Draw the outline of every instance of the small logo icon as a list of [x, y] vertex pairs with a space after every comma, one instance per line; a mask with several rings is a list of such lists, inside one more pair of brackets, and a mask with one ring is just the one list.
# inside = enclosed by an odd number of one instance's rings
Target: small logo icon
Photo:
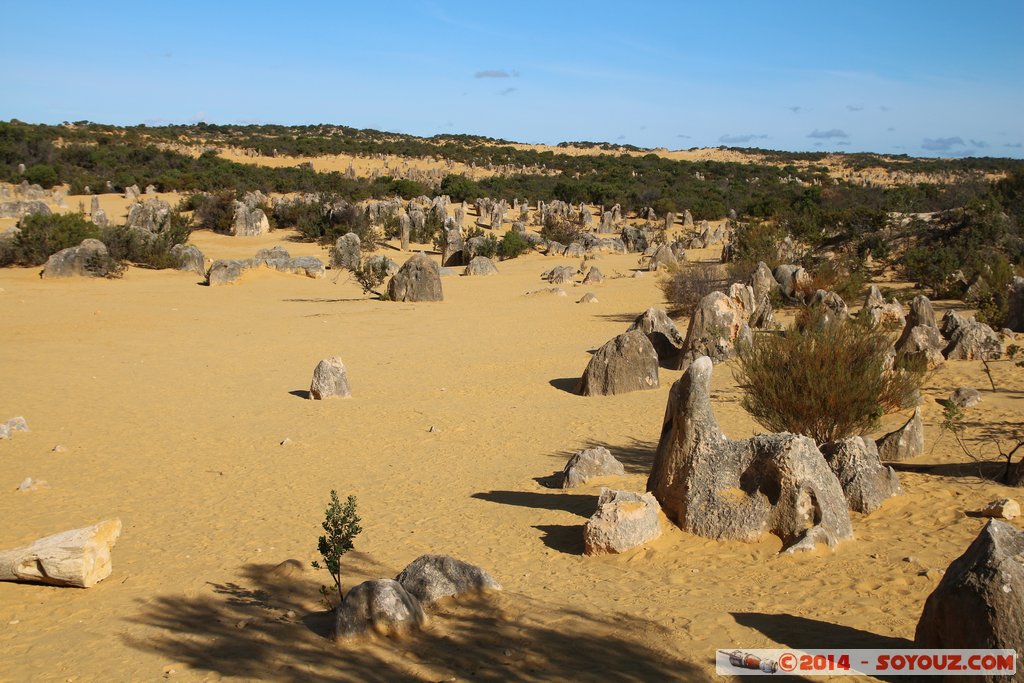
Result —
[[731, 665], [737, 667], [754, 670], [759, 670], [765, 673], [772, 674], [776, 673], [778, 667], [776, 661], [762, 658], [752, 654], [742, 652], [737, 650], [729, 653], [729, 660]]

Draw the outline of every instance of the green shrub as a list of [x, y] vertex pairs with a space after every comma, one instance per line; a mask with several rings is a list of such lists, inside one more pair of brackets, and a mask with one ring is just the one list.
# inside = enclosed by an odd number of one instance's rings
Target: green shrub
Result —
[[37, 184], [46, 189], [51, 188], [59, 183], [59, 179], [57, 169], [50, 165], [46, 164], [37, 164], [27, 168], [23, 178], [31, 184]]
[[530, 250], [531, 246], [521, 234], [513, 230], [506, 232], [498, 246], [498, 253], [503, 261], [504, 260], [516, 258]]
[[541, 229], [540, 234], [544, 239], [556, 242], [565, 245], [581, 241], [584, 235], [584, 231], [577, 225], [570, 221], [559, 216], [549, 215]]
[[100, 228], [80, 214], [32, 214], [20, 219], [18, 226], [20, 231], [13, 240], [3, 240], [10, 243], [0, 253], [0, 266], [14, 265], [29, 266], [36, 266], [44, 264], [49, 256], [63, 249], [79, 245], [86, 238], [100, 238]]
[[[340, 502], [336, 492], [332, 490], [330, 494], [330, 503], [325, 512], [325, 518], [322, 524], [325, 534], [318, 538], [318, 550], [323, 560], [323, 566], [317, 561], [312, 562], [312, 567], [318, 569], [327, 569], [335, 583], [338, 605], [343, 601], [341, 574], [341, 557], [354, 548], [353, 540], [362, 530], [359, 524], [360, 519], [356, 512], [356, 500], [354, 496], [348, 496], [344, 507]], [[327, 600], [327, 587], [321, 587], [321, 592]]]
[[193, 211], [193, 218], [197, 227], [208, 229], [224, 234], [230, 234], [234, 218], [234, 203], [237, 199], [234, 191], [229, 190], [212, 194], [206, 193], [196, 193], [184, 200], [181, 209]]
[[758, 334], [752, 343], [739, 345], [735, 376], [744, 393], [741, 405], [763, 426], [774, 431], [786, 431], [809, 436], [820, 444], [863, 433], [877, 426], [880, 417], [890, 411], [913, 405], [925, 375], [904, 370], [887, 370], [887, 360], [893, 340], [887, 332], [857, 321], [825, 324], [819, 319], [779, 334]]
[[658, 282], [666, 301], [673, 310], [690, 316], [701, 300], [707, 295], [715, 291], [726, 291], [729, 285], [724, 266], [708, 263], [690, 263], [684, 262], [670, 269], [666, 275]]
[[170, 252], [175, 245], [186, 243], [191, 231], [191, 219], [178, 212], [172, 212], [164, 230], [156, 235], [151, 235], [143, 231], [122, 226], [116, 226], [105, 229], [101, 232], [100, 239], [107, 246], [109, 255], [114, 260], [120, 263], [127, 262], [134, 266], [157, 269], [170, 269], [179, 267], [178, 259]]
[[779, 247], [787, 235], [786, 231], [776, 224], [755, 219], [748, 222], [735, 221], [731, 244], [732, 248], [729, 269], [731, 277], [735, 280], [744, 281], [756, 270], [758, 262], [764, 261], [771, 270], [781, 263], [779, 256]]

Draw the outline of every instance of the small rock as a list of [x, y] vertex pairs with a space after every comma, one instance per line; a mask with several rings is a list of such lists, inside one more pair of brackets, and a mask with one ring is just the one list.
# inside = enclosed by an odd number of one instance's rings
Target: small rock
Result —
[[20, 492], [28, 492], [37, 490], [50, 488], [49, 484], [44, 480], [36, 480], [31, 477], [27, 477], [19, 485], [16, 490]]
[[588, 521], [584, 529], [585, 554], [620, 553], [645, 544], [658, 538], [662, 533], [659, 514], [660, 506], [650, 491], [642, 494], [625, 491], [618, 491], [604, 488], [598, 500], [598, 509]]
[[60, 444], [53, 446], [52, 452], [61, 453], [66, 452], [68, 449], [64, 446]]
[[1019, 503], [1013, 499], [1005, 498], [989, 502], [979, 513], [983, 517], [1011, 520], [1021, 515], [1021, 511]]
[[916, 559], [911, 556], [907, 556], [901, 559], [905, 562], [907, 563], [912, 563]]
[[972, 407], [981, 402], [981, 397], [979, 392], [975, 389], [967, 387], [960, 387], [954, 391], [950, 397], [949, 402], [954, 405], [960, 408], [967, 408]]
[[564, 469], [562, 488], [570, 488], [582, 485], [594, 477], [604, 476], [624, 475], [625, 471], [622, 463], [615, 459], [608, 449], [602, 446], [576, 452], [568, 461]]
[[287, 437], [285, 437], [280, 443], [281, 446], [286, 446], [292, 443], [291, 439]]
[[430, 433], [439, 433], [441, 430], [437, 427], [433, 425], [431, 425], [427, 431]]
[[576, 303], [585, 304], [595, 304], [599, 302], [597, 297], [592, 293], [587, 293]]
[[477, 593], [487, 590], [501, 590], [500, 584], [484, 569], [466, 562], [444, 555], [423, 555], [412, 562], [396, 577], [396, 581], [411, 595], [423, 603], [429, 605], [446, 598], [456, 598], [464, 594]]
[[333, 356], [320, 361], [314, 371], [309, 393], [309, 397], [316, 400], [335, 397], [347, 398], [351, 396], [351, 391], [349, 386], [346, 367], [339, 357]]

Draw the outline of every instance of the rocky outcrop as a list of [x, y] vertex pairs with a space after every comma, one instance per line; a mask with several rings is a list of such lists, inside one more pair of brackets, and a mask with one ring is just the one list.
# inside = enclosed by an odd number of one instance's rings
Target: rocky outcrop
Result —
[[501, 590], [501, 585], [484, 569], [466, 562], [444, 555], [423, 555], [412, 562], [396, 577], [396, 581], [411, 595], [416, 598], [424, 605], [431, 605], [441, 600], [479, 593], [490, 590]]
[[584, 372], [576, 392], [584, 396], [599, 396], [619, 394], [640, 390], [654, 389], [659, 386], [658, 371], [658, 357], [651, 343], [643, 333], [634, 329], [617, 336], [605, 344], [593, 355]]
[[822, 445], [821, 451], [840, 484], [845, 495], [851, 510], [866, 514], [877, 510], [885, 500], [901, 493], [898, 477], [892, 468], [883, 466], [880, 461], [879, 453], [874, 441], [858, 436], [854, 436], [835, 442]]
[[389, 579], [379, 579], [364, 582], [352, 588], [346, 595], [342, 603], [336, 608], [334, 634], [337, 639], [372, 633], [388, 636], [422, 628], [428, 621], [417, 599], [409, 593], [399, 582]]
[[584, 526], [584, 552], [588, 555], [612, 553], [620, 553], [643, 545], [657, 539], [662, 534], [658, 501], [649, 493], [642, 494], [626, 491], [611, 490], [604, 488], [599, 497], [597, 510]]
[[679, 367], [680, 361], [679, 357], [686, 340], [679, 331], [673, 320], [661, 309], [652, 307], [636, 318], [628, 331], [638, 330], [645, 334], [656, 351], [661, 367], [675, 369]]
[[231, 234], [237, 236], [258, 236], [270, 232], [269, 220], [262, 209], [248, 206], [245, 202], [236, 201], [234, 207], [234, 217], [231, 229]]
[[388, 296], [391, 301], [412, 302], [443, 301], [443, 293], [439, 266], [424, 254], [420, 252], [406, 261], [388, 283]]
[[951, 563], [936, 588], [927, 598], [916, 629], [914, 643], [917, 648], [938, 649], [952, 648], [959, 649], [991, 648], [1019, 650], [1024, 639], [1024, 532], [1007, 522], [990, 520], [963, 554]]
[[475, 256], [465, 268], [464, 275], [471, 276], [479, 276], [494, 275], [498, 274], [498, 270], [492, 260], [483, 256]]
[[354, 272], [359, 269], [362, 257], [361, 248], [361, 242], [359, 236], [352, 232], [350, 232], [337, 239], [331, 255], [331, 265], [332, 269], [344, 268]]
[[240, 280], [242, 274], [251, 269], [260, 268], [267, 268], [284, 273], [303, 275], [313, 279], [323, 278], [326, 273], [324, 265], [318, 258], [306, 256], [293, 257], [282, 247], [276, 246], [269, 249], [260, 249], [252, 259], [225, 259], [214, 261], [207, 272], [207, 281], [210, 286], [232, 284]]
[[973, 317], [967, 317], [953, 311], [948, 311], [942, 319], [941, 332], [948, 342], [943, 352], [944, 357], [949, 360], [997, 360], [1002, 357], [1002, 344], [998, 336], [989, 326], [979, 322]]
[[25, 547], [0, 551], [0, 581], [29, 582], [60, 586], [90, 587], [108, 577], [112, 570], [111, 550], [121, 534], [122, 526], [120, 519], [113, 519], [103, 521], [89, 527], [66, 531], [42, 538]]
[[840, 484], [811, 438], [786, 433], [758, 435], [742, 441], [729, 440], [722, 434], [711, 407], [709, 391], [713, 365], [707, 356], [695, 359], [671, 389], [662, 432], [647, 488], [656, 497], [666, 515], [686, 531], [709, 538], [754, 541], [769, 532], [781, 538], [787, 550], [807, 549], [822, 541], [831, 546], [853, 537], [846, 499]]
[[194, 273], [205, 277], [206, 273], [205, 257], [202, 253], [196, 246], [192, 245], [176, 244], [171, 250], [171, 254], [175, 259], [178, 265], [176, 269]]
[[751, 339], [751, 332], [748, 322], [753, 310], [753, 291], [751, 286], [736, 284], [732, 285], [728, 294], [716, 291], [705, 296], [700, 302], [691, 318], [684, 345], [680, 353], [678, 369], [685, 369], [696, 357], [707, 356], [717, 362], [732, 356], [735, 350], [735, 343]]
[[50, 256], [47, 260], [41, 274], [42, 278], [55, 278], [76, 276], [93, 277], [103, 277], [107, 275], [108, 266], [106, 262], [109, 254], [106, 245], [95, 239], [84, 239], [79, 246], [64, 249]]
[[571, 488], [585, 484], [592, 478], [606, 476], [624, 475], [625, 471], [622, 463], [615, 459], [608, 449], [602, 446], [581, 450], [573, 454], [568, 461], [563, 471], [562, 488]]
[[315, 367], [309, 391], [309, 399], [320, 400], [328, 398], [346, 398], [351, 397], [351, 391], [348, 380], [346, 367], [340, 358], [335, 355], [321, 360]]
[[1009, 285], [1010, 291], [1008, 305], [1008, 314], [1006, 320], [1006, 327], [1012, 331], [1017, 332], [1024, 332], [1024, 277], [1015, 276], [1012, 283]]
[[49, 207], [43, 201], [17, 201], [11, 202], [0, 203], [0, 218], [15, 218], [19, 219], [29, 215], [33, 215], [37, 214], [48, 215], [52, 213]]
[[126, 221], [126, 227], [154, 235], [163, 231], [168, 226], [171, 210], [169, 203], [159, 199], [150, 199], [143, 202], [132, 203], [129, 208]]
[[924, 454], [924, 430], [920, 409], [916, 408], [911, 418], [900, 428], [878, 439], [876, 443], [879, 457], [883, 462], [900, 462]]

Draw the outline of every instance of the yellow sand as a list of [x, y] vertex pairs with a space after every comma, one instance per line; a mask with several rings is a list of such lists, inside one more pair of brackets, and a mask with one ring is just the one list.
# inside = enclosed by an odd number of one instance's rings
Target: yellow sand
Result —
[[[444, 303], [416, 304], [371, 301], [343, 274], [316, 280], [269, 272], [250, 272], [235, 286], [207, 288], [192, 274], [130, 269], [122, 280], [39, 280], [36, 269], [0, 269], [0, 420], [23, 414], [32, 430], [0, 443], [0, 548], [24, 544], [40, 536], [118, 515], [125, 525], [109, 578], [88, 591], [0, 583], [0, 681], [74, 681], [266, 679], [271, 680], [692, 680], [712, 677], [715, 647], [876, 647], [909, 644], [925, 598], [938, 582], [937, 572], [963, 551], [985, 522], [964, 513], [1017, 491], [972, 476], [971, 466], [900, 474], [905, 493], [869, 517], [854, 515], [855, 541], [808, 555], [780, 557], [774, 536], [753, 544], [698, 539], [670, 525], [653, 545], [617, 556], [583, 557], [581, 532], [602, 484], [642, 492], [675, 372], [662, 371], [660, 389], [613, 397], [585, 398], [568, 393], [594, 348], [624, 330], [634, 316], [662, 300], [655, 277], [610, 279], [594, 287], [568, 287], [568, 297], [523, 297], [543, 285], [541, 271], [578, 260], [531, 255], [499, 264], [499, 276], [444, 279]], [[357, 496], [365, 530], [343, 566], [347, 587], [369, 578], [392, 577], [421, 553], [446, 553], [488, 568], [506, 589], [486, 600], [442, 607], [426, 633], [406, 640], [331, 644], [317, 589], [329, 576], [309, 568], [330, 489]], [[957, 361], [936, 372], [926, 389], [927, 463], [963, 463], [950, 437], [938, 442], [939, 398], [961, 385], [988, 387], [979, 363]], [[628, 474], [564, 493], [543, 485], [574, 449], [604, 443], [626, 464]], [[1024, 399], [1021, 373], [1002, 363], [996, 370], [1000, 392], [983, 391], [984, 402], [969, 414], [982, 428], [1004, 431], [1019, 423]], [[198, 232], [193, 240], [209, 257], [248, 256], [261, 247], [280, 243], [296, 254], [325, 254], [316, 246], [288, 241], [289, 232], [249, 240]], [[726, 434], [746, 438], [758, 428], [737, 404], [740, 395], [727, 364], [716, 369], [712, 396]], [[348, 366], [354, 398], [318, 402], [303, 398], [317, 361], [338, 354]], [[605, 276], [629, 272], [636, 255], [598, 259]], [[14, 490], [25, 476], [47, 480], [52, 488], [27, 494]], [[575, 304], [587, 290], [600, 297], [597, 305]], [[892, 415], [883, 427], [896, 427], [906, 415]]]

